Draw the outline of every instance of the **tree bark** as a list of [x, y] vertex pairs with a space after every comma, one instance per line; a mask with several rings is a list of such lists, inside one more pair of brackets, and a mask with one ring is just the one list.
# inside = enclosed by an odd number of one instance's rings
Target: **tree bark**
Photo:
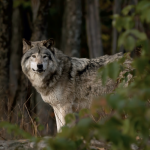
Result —
[[48, 0], [34, 0], [30, 1], [32, 2], [33, 18], [33, 27], [31, 40], [36, 40], [34, 41], [41, 40], [42, 40], [46, 38], [46, 31], [48, 22], [47, 19], [50, 6], [51, 3], [50, 2], [52, 1]]
[[[39, 134], [43, 136], [48, 135], [54, 135], [56, 132], [56, 128], [55, 119], [50, 117], [53, 113], [54, 115], [52, 107], [49, 105], [44, 103], [40, 95], [33, 88], [33, 92], [34, 96], [32, 98], [32, 104], [33, 110], [35, 110], [33, 114], [32, 112], [32, 116], [36, 118], [40, 118], [38, 122], [34, 122], [36, 126], [42, 125], [45, 128], [41, 131], [38, 131], [38, 135]], [[33, 22], [33, 28], [31, 40], [34, 41], [38, 41], [47, 39], [47, 34], [46, 34], [48, 22], [47, 20], [49, 11], [50, 5], [51, 0], [44, 0], [46, 1], [40, 0], [31, 0], [32, 4]]]
[[[9, 99], [10, 103], [9, 111], [10, 112], [9, 119], [10, 122], [16, 124], [26, 131], [31, 132], [31, 121], [29, 117], [28, 112], [30, 108], [29, 106], [30, 104], [28, 100], [27, 104], [26, 102], [28, 99], [28, 94], [30, 94], [28, 88], [28, 81], [25, 77], [25, 76], [22, 72], [20, 64], [22, 55], [22, 41], [23, 31], [21, 15], [22, 13], [20, 7], [22, 6], [17, 6], [19, 7], [14, 8], [12, 14], [12, 32], [11, 47], [10, 66], [10, 88], [9, 86], [10, 91], [10, 95]], [[27, 106], [27, 110], [25, 107], [25, 104]], [[13, 138], [13, 134], [12, 136], [9, 138]]]
[[9, 86], [9, 62], [10, 54], [11, 36], [11, 24], [12, 6], [12, 0], [1, 0], [0, 3], [0, 120], [7, 120], [9, 115], [8, 112], [9, 102], [8, 98]]
[[99, 1], [97, 0], [86, 0], [86, 27], [88, 43], [89, 50], [90, 54], [90, 58], [93, 58], [98, 57], [103, 55], [103, 49], [101, 35], [100, 16], [99, 18]]
[[12, 103], [13, 103], [15, 94], [18, 87], [18, 81], [20, 77], [21, 68], [20, 64], [22, 55], [22, 27], [21, 12], [19, 7], [15, 8], [14, 7], [12, 14], [12, 31], [11, 48], [10, 65], [10, 107]]
[[63, 17], [63, 23], [61, 39], [61, 49], [66, 55], [76, 57], [80, 57], [80, 43], [81, 37], [80, 39], [81, 33], [82, 16], [81, 1], [82, 0], [66, 0], [65, 3], [65, 9]]

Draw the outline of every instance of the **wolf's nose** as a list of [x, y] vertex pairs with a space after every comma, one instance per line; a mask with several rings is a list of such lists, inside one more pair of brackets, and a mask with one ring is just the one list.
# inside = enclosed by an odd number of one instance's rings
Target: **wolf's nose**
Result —
[[39, 69], [43, 69], [43, 64], [37, 64], [37, 68]]

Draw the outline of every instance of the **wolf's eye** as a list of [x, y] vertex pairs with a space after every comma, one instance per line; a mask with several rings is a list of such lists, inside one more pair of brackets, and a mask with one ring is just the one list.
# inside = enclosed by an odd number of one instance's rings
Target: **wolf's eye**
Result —
[[34, 58], [36, 58], [36, 56], [34, 55], [31, 56]]
[[44, 58], [48, 57], [46, 56], [46, 55], [42, 57]]

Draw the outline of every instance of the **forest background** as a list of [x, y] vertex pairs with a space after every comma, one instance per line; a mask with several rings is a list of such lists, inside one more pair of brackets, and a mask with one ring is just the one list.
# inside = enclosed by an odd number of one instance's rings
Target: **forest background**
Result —
[[[13, 123], [17, 123], [22, 128], [35, 134], [43, 136], [44, 135], [52, 135], [56, 133], [56, 128], [54, 114], [52, 108], [47, 104], [42, 101], [40, 96], [31, 86], [29, 82], [22, 73], [20, 63], [22, 55], [22, 39], [31, 40], [31, 41], [44, 40], [50, 38], [54, 38], [55, 42], [55, 46], [69, 56], [91, 58], [97, 57], [106, 54], [112, 54], [117, 52], [117, 37], [118, 33], [115, 28], [112, 27], [112, 17], [113, 13], [119, 13], [123, 7], [131, 3], [127, 1], [113, 1], [109, 0], [105, 1], [91, 0], [43, 0], [14, 0], [4, 1], [2, 0], [0, 6], [0, 20], [1, 24], [0, 26], [1, 30], [0, 35], [0, 61], [1, 65], [0, 68], [0, 99], [1, 97], [0, 106], [1, 106], [0, 113], [0, 117]], [[32, 130], [30, 126], [36, 126], [37, 131]], [[40, 127], [42, 127], [43, 131], [39, 131]]]
[[[118, 48], [118, 38], [126, 29], [133, 28], [130, 17], [124, 23], [123, 20], [119, 20], [118, 24], [115, 29], [111, 23], [116, 21], [115, 14], [121, 14], [121, 11], [127, 6], [138, 4], [138, 0], [43, 0], [0, 0], [0, 117], [1, 121], [7, 121], [17, 125], [24, 130], [36, 136], [56, 135], [56, 126], [54, 114], [51, 106], [43, 102], [39, 94], [32, 87], [28, 80], [22, 73], [20, 64], [22, 55], [22, 39], [24, 38], [31, 41], [44, 40], [50, 38], [54, 38], [55, 42], [55, 46], [69, 56], [80, 57], [93, 58], [108, 54], [114, 54], [120, 51], [128, 50], [127, 45], [121, 44]], [[139, 17], [134, 17], [134, 28], [145, 32], [149, 40], [150, 37], [149, 26], [147, 23], [141, 24]], [[17, 139], [13, 134], [6, 134], [5, 130], [0, 129], [0, 139]], [[130, 7], [125, 15], [133, 16], [134, 12]], [[131, 42], [136, 43], [130, 37], [129, 46], [130, 44], [129, 50], [133, 50], [134, 46]], [[123, 26], [128, 25], [124, 29]]]

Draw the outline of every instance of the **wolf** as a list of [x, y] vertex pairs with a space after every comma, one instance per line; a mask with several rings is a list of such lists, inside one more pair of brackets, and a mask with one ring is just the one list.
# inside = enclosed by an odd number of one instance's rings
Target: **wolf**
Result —
[[100, 79], [97, 80], [97, 73], [98, 69], [105, 65], [118, 59], [123, 57], [123, 53], [118, 53], [114, 55], [109, 56], [109, 55], [102, 56], [98, 58], [92, 59], [80, 58], [70, 57], [62, 53], [61, 51], [54, 47], [54, 42], [53, 38], [48, 40], [38, 41], [33, 42], [31, 41], [23, 40], [23, 56], [21, 62], [22, 69], [24, 73], [28, 78], [37, 91], [39, 92], [44, 102], [48, 103], [53, 107], [56, 119], [57, 129], [58, 133], [61, 129], [61, 128], [65, 123], [65, 116], [70, 113], [78, 112], [80, 110], [84, 108], [90, 108], [93, 98], [105, 94], [110, 93], [116, 88], [117, 84], [114, 80], [108, 79], [104, 87], [103, 83], [102, 85], [102, 80]]

